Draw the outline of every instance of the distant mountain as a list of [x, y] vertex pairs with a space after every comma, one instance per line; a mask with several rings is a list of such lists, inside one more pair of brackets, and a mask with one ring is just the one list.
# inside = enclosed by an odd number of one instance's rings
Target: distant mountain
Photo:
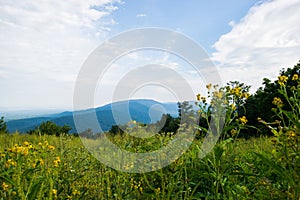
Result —
[[[173, 102], [169, 103], [161, 103], [153, 100], [143, 99], [138, 100], [132, 100], [116, 102], [99, 107], [94, 109], [90, 109], [72, 112], [68, 111], [56, 114], [42, 116], [38, 117], [13, 120], [7, 122], [7, 127], [10, 132], [15, 132], [16, 130], [20, 132], [25, 132], [38, 126], [43, 122], [47, 121], [51, 121], [61, 126], [64, 125], [68, 125], [72, 128], [71, 132], [80, 132], [85, 130], [89, 128], [94, 132], [99, 132], [98, 123], [102, 131], [108, 131], [112, 125], [121, 124], [125, 124], [132, 120], [146, 124], [153, 123], [161, 119], [162, 114], [167, 113], [171, 114], [173, 116], [178, 116], [178, 110], [177, 103]], [[76, 123], [80, 130], [76, 130], [74, 120], [73, 113], [76, 117], [76, 119], [80, 118], [80, 123]], [[97, 119], [97, 123], [93, 123], [90, 116], [95, 112]]]

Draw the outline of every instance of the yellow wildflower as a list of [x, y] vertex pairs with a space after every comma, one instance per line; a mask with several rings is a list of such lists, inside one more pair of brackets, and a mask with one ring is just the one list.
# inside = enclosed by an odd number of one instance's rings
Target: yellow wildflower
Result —
[[48, 145], [48, 149], [50, 150], [54, 150], [56, 148], [54, 146], [50, 145]]
[[57, 158], [53, 161], [53, 166], [56, 167], [58, 167], [61, 162], [60, 158], [59, 157], [55, 157]]
[[22, 155], [27, 156], [29, 152], [28, 153], [28, 148], [23, 148], [22, 153]]
[[207, 84], [206, 87], [209, 91], [210, 90], [212, 86], [212, 84]]
[[296, 136], [295, 132], [293, 131], [288, 131], [287, 134], [290, 138], [291, 136], [291, 138]]
[[25, 147], [29, 146], [29, 142], [25, 141], [23, 144], [23, 146], [27, 146]]
[[242, 93], [242, 98], [248, 99], [250, 95], [251, 94], [244, 92], [246, 93]]
[[292, 78], [293, 81], [298, 80], [298, 74], [294, 74]]
[[239, 118], [240, 121], [244, 126], [248, 121], [245, 116], [241, 116], [243, 117]]
[[201, 97], [200, 99], [201, 95], [199, 94], [196, 95], [198, 101], [200, 101]]
[[10, 159], [9, 158], [5, 164], [5, 167], [8, 168], [11, 166], [17, 166], [17, 164], [14, 160]]
[[237, 134], [237, 130], [236, 129], [232, 129], [231, 132], [232, 136], [235, 136]]
[[80, 191], [79, 191], [75, 189], [74, 189], [72, 193], [75, 197], [75, 195], [80, 195]]
[[52, 189], [52, 194], [55, 196], [57, 196], [57, 190], [56, 189]]
[[278, 77], [278, 82], [281, 86], [285, 85], [286, 81], [287, 83], [288, 77], [283, 75]]
[[2, 188], [4, 191], [8, 191], [9, 185], [4, 182], [2, 184]]
[[278, 97], [276, 97], [274, 98], [272, 103], [277, 106], [280, 107], [284, 106], [283, 105], [283, 104], [282, 100]]
[[158, 189], [155, 189], [155, 193], [159, 194], [160, 192], [160, 188], [156, 188]]
[[237, 107], [233, 104], [230, 104], [230, 106], [234, 111], [236, 108]]

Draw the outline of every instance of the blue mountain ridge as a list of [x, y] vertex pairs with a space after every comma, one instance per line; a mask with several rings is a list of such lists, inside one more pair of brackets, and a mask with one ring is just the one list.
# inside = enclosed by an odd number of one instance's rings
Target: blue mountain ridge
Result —
[[94, 124], [91, 123], [90, 120], [91, 113], [95, 112], [97, 119], [102, 131], [108, 131], [112, 125], [121, 124], [125, 124], [132, 120], [142, 123], [147, 124], [154, 123], [159, 120], [163, 114], [170, 114], [175, 117], [179, 116], [178, 115], [178, 107], [176, 102], [165, 103], [161, 103], [157, 101], [153, 100], [145, 99], [138, 99], [134, 100], [128, 100], [111, 103], [100, 107], [72, 112], [73, 111], [66, 111], [61, 113], [48, 115], [37, 117], [13, 120], [7, 122], [7, 127], [9, 132], [13, 132], [18, 131], [22, 133], [27, 131], [33, 129], [38, 126], [43, 122], [47, 121], [51, 121], [61, 126], [66, 125], [70, 126], [72, 128], [70, 132], [73, 133], [83, 131], [81, 130], [76, 130], [74, 119], [74, 115], [79, 116], [86, 129], [90, 128], [94, 131], [96, 129]]

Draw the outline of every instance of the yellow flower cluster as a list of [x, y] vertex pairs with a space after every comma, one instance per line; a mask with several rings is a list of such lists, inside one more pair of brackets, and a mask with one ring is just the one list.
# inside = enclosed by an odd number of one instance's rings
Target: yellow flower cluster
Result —
[[58, 167], [61, 162], [60, 158], [58, 157], [57, 156], [53, 162], [53, 165], [54, 167]]
[[292, 138], [296, 136], [296, 133], [294, 131], [290, 130], [291, 131], [287, 131], [287, 133], [288, 137]]
[[199, 102], [201, 99], [201, 95], [199, 94], [197, 94], [196, 97]]
[[241, 116], [243, 117], [239, 118], [240, 122], [244, 125], [248, 122], [247, 118], [245, 116]]
[[210, 84], [207, 84], [206, 87], [209, 91], [210, 90], [212, 86], [211, 82]]
[[239, 97], [242, 98], [248, 99], [250, 95], [249, 93], [245, 92], [242, 91], [242, 88], [237, 86], [237, 87], [230, 89], [229, 93], [230, 91], [230, 95], [231, 94]]
[[237, 134], [237, 130], [236, 129], [232, 129], [231, 132], [231, 134], [233, 137]]
[[141, 185], [142, 184], [141, 181], [137, 181], [139, 182], [135, 181], [132, 177], [131, 182], [131, 188], [135, 188], [133, 189], [140, 191], [142, 194], [143, 190], [143, 189]]
[[282, 86], [284, 86], [287, 81], [288, 81], [288, 77], [283, 75], [281, 76], [279, 76], [278, 79], [278, 83]]
[[7, 192], [9, 188], [9, 185], [4, 182], [2, 184], [2, 189]]
[[8, 168], [10, 168], [12, 166], [17, 166], [17, 162], [12, 159], [8, 159], [6, 163], [5, 162], [5, 167]]
[[75, 188], [72, 192], [72, 193], [75, 197], [76, 195], [80, 195], [80, 191], [79, 191], [76, 189]]
[[241, 90], [243, 88], [240, 87], [236, 87], [230, 90], [231, 95], [232, 94], [235, 94], [236, 96], [240, 96]]
[[15, 144], [12, 148], [8, 149], [8, 152], [19, 154], [21, 154], [25, 156], [27, 156], [29, 152], [30, 149], [34, 149], [33, 148], [32, 144], [28, 143], [29, 142], [25, 142], [24, 141], [23, 146], [18, 146], [20, 145]]
[[299, 77], [298, 74], [294, 74], [292, 78], [293, 82], [294, 81], [298, 80]]
[[272, 103], [277, 106], [280, 107], [284, 106], [283, 105], [283, 104], [282, 100], [278, 97], [276, 97], [274, 98]]
[[55, 147], [51, 145], [49, 145], [47, 146], [49, 150], [55, 150]]

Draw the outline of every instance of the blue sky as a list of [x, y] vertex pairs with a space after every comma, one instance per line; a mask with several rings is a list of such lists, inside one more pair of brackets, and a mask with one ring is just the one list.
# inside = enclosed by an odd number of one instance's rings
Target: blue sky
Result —
[[[300, 59], [300, 29], [299, 25], [300, 17], [300, 0], [276, 0], [260, 1], [250, 0], [206, 1], [192, 0], [188, 1], [170, 0], [87, 0], [65, 1], [54, 0], [50, 1], [12, 0], [8, 1], [0, 0], [0, 83], [3, 94], [0, 99], [0, 110], [53, 109], [72, 109], [74, 89], [77, 76], [84, 62], [93, 50], [106, 40], [125, 31], [137, 28], [154, 27], [164, 28], [182, 33], [195, 41], [204, 48], [211, 60], [215, 63], [224, 84], [230, 80], [238, 80], [252, 86], [252, 93], [260, 86], [264, 77], [275, 79], [281, 68], [294, 66]], [[175, 70], [188, 80], [195, 93], [204, 93], [205, 84], [192, 76], [188, 65], [174, 56], [159, 52], [146, 51], [131, 53], [114, 63], [110, 68], [95, 92], [95, 106], [102, 105], [111, 101], [112, 91], [121, 79], [131, 70], [140, 65], [153, 64], [161, 64]], [[169, 97], [171, 93], [160, 88], [148, 87], [143, 90], [137, 91], [133, 98], [152, 98], [163, 101], [173, 101], [177, 99]]]
[[138, 1], [130, 0], [119, 6], [119, 8], [117, 12], [112, 13], [113, 18], [119, 23], [113, 27], [112, 33], [116, 33], [134, 28], [147, 27], [160, 27], [179, 31], [194, 39], [206, 49], [210, 53], [213, 51], [212, 46], [219, 38], [222, 35], [232, 30], [228, 22], [233, 21], [238, 21], [248, 12], [249, 8], [259, 1], [251, 0], [245, 0], [241, 1], [237, 0], [223, 1], [211, 0], [213, 1], [201, 1], [197, 0], [187, 1], [175, 1], [145, 0]]

